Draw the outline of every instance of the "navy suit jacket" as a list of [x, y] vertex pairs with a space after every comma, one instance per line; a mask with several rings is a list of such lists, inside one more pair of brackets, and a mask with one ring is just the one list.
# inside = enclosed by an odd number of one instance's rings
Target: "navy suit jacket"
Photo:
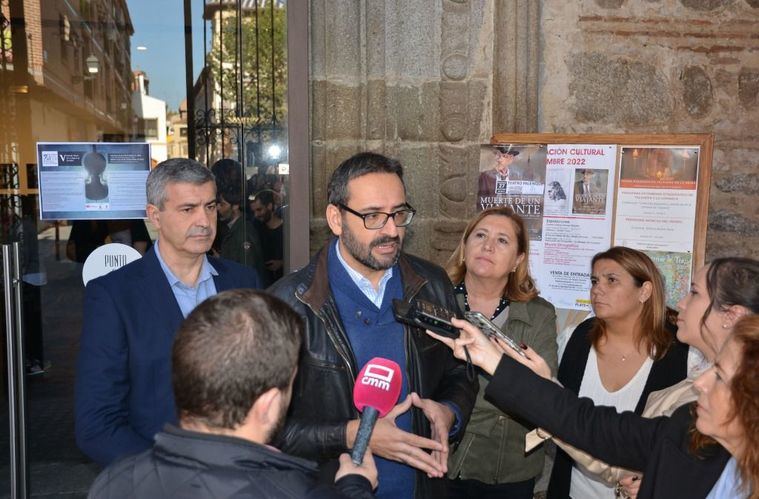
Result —
[[[177, 423], [171, 377], [171, 352], [174, 335], [183, 319], [181, 311], [152, 247], [143, 258], [88, 283], [85, 293], [83, 325], [75, 384], [75, 434], [78, 447], [92, 459], [104, 466], [123, 456], [146, 450], [153, 445], [153, 437], [167, 423]], [[254, 270], [229, 261], [209, 257], [209, 261], [219, 274], [213, 278], [217, 292], [238, 288], [260, 288], [260, 281]]]

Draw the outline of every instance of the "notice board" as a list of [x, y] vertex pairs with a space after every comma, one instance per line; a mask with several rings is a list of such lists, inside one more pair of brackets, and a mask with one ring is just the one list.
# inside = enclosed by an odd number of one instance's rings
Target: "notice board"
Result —
[[493, 136], [490, 143], [481, 147], [477, 200], [477, 211], [493, 206], [509, 205], [525, 220], [530, 238], [530, 267], [542, 296], [577, 319], [568, 322], [578, 322], [590, 308], [590, 262], [593, 255], [617, 244], [644, 251], [657, 264], [665, 279], [667, 304], [672, 307], [689, 289], [692, 274], [704, 261], [713, 142], [712, 134], [643, 135], [618, 135], [510, 134], [500, 133]]
[[146, 143], [133, 143], [37, 142], [40, 203], [40, 216], [42, 220], [138, 219], [146, 217], [146, 198], [145, 183], [150, 170], [150, 145]]

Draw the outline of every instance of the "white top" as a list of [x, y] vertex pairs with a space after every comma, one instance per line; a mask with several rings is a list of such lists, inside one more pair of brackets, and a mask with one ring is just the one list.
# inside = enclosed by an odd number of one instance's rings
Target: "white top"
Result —
[[750, 489], [745, 491], [742, 488], [742, 481], [737, 468], [737, 463], [734, 457], [731, 457], [724, 468], [722, 473], [712, 489], [706, 499], [744, 499], [750, 496]]
[[[590, 398], [597, 405], [614, 407], [620, 412], [634, 410], [641, 396], [654, 361], [648, 356], [635, 375], [625, 386], [614, 392], [607, 391], [600, 379], [597, 354], [595, 348], [591, 346], [578, 396]], [[570, 490], [570, 496], [576, 499], [615, 498], [614, 488], [601, 481], [595, 480], [593, 475], [578, 464], [572, 470]]]

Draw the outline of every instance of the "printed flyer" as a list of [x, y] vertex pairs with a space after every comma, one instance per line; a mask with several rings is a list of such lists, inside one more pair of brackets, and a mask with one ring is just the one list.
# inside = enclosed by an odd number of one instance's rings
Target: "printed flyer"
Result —
[[37, 146], [41, 220], [135, 219], [146, 217], [146, 201], [145, 184], [150, 168], [150, 145], [145, 143], [47, 143], [39, 142]]
[[545, 193], [542, 249], [539, 262], [534, 266], [536, 279], [543, 296], [558, 308], [585, 310], [590, 310], [590, 261], [596, 253], [609, 249], [611, 238], [612, 207], [617, 149], [614, 145], [564, 144], [547, 145], [546, 166], [546, 188]]

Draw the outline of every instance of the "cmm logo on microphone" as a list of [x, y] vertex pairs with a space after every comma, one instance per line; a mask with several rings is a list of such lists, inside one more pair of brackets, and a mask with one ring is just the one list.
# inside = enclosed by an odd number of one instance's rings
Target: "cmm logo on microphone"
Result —
[[364, 370], [364, 375], [360, 382], [361, 384], [375, 387], [386, 391], [390, 391], [390, 383], [392, 380], [394, 373], [393, 369], [377, 364], [367, 364]]

